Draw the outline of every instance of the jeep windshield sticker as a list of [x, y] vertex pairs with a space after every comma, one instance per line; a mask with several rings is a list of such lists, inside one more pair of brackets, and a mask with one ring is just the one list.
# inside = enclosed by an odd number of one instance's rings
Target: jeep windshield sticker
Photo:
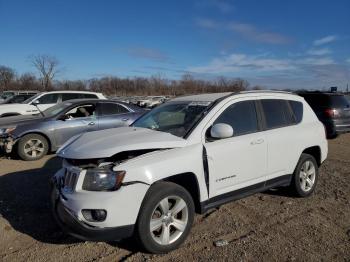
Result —
[[189, 106], [209, 106], [211, 102], [205, 101], [194, 101], [190, 103]]

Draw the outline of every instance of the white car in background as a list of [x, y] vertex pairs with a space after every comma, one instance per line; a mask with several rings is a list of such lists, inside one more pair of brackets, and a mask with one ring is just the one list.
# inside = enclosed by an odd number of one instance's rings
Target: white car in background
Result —
[[104, 95], [100, 93], [91, 92], [83, 91], [52, 91], [48, 92], [43, 92], [38, 94], [19, 104], [8, 104], [0, 105], [0, 117], [6, 117], [20, 115], [28, 115], [37, 114], [56, 104], [67, 100], [76, 99], [90, 99], [94, 98], [99, 99], [106, 99]]
[[148, 101], [146, 101], [145, 106], [145, 107], [149, 108], [153, 108], [165, 102], [166, 101], [166, 97], [164, 96], [153, 96], [148, 99]]
[[300, 197], [310, 196], [315, 189], [318, 178], [318, 168], [327, 157], [328, 148], [324, 127], [308, 104], [302, 97], [289, 93], [273, 91], [255, 91], [253, 92], [225, 93], [200, 95], [176, 98], [150, 111], [138, 119], [131, 126], [86, 133], [73, 137], [59, 149], [58, 154], [63, 160], [63, 167], [54, 175], [51, 200], [57, 222], [67, 232], [74, 236], [85, 240], [106, 241], [115, 240], [136, 235], [145, 249], [153, 253], [165, 253], [175, 249], [184, 241], [190, 232], [195, 212], [202, 213], [233, 200], [276, 187], [287, 187]]

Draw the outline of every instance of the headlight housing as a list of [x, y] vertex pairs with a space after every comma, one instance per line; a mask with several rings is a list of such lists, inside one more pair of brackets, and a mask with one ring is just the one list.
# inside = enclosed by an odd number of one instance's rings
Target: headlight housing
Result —
[[121, 187], [122, 183], [123, 180], [126, 173], [125, 171], [113, 171], [111, 167], [106, 167], [102, 168], [98, 168], [88, 169], [86, 172], [82, 188], [83, 190], [92, 191], [113, 191], [117, 190]]
[[16, 128], [15, 126], [13, 127], [0, 128], [0, 135], [9, 134], [15, 130]]

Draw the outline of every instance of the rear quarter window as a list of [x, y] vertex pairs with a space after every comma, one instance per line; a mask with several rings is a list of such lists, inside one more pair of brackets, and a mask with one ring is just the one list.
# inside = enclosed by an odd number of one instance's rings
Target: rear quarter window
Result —
[[296, 124], [301, 122], [303, 117], [303, 103], [296, 101], [294, 101], [290, 100], [289, 103], [292, 110], [292, 112], [294, 116], [295, 122]]

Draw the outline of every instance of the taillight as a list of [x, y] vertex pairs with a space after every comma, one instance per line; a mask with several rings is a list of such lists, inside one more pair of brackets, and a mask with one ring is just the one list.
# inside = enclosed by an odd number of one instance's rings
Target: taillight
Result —
[[325, 112], [326, 116], [333, 117], [331, 118], [335, 117], [338, 117], [339, 115], [339, 111], [335, 109], [325, 109], [324, 114]]

